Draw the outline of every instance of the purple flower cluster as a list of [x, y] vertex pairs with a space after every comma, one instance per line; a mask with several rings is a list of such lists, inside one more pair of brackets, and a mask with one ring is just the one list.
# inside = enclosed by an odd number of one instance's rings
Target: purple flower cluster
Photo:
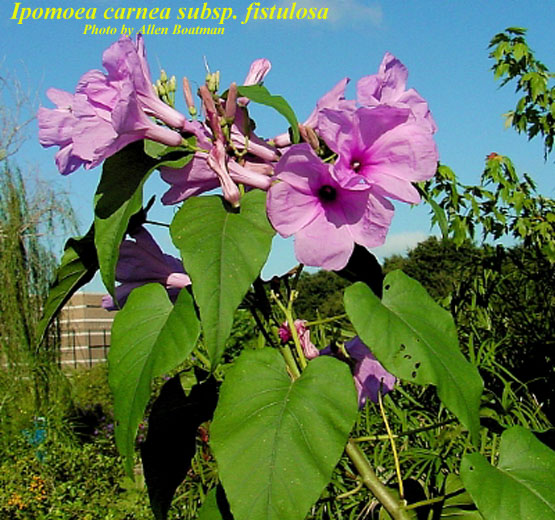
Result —
[[[389, 53], [384, 57], [377, 74], [360, 79], [357, 84], [357, 100], [345, 100], [345, 89], [349, 79], [342, 80], [318, 102], [316, 108], [300, 129], [307, 142], [293, 146], [285, 134], [275, 138], [277, 144], [288, 148], [274, 170], [276, 182], [268, 192], [267, 211], [273, 227], [284, 237], [294, 235], [296, 256], [301, 263], [333, 270], [345, 268], [356, 243], [368, 247], [383, 245], [394, 211], [390, 198], [414, 204], [421, 200], [413, 183], [430, 179], [436, 171], [438, 156], [433, 136], [436, 127], [425, 101], [413, 88], [406, 91], [407, 69]], [[321, 156], [324, 146], [333, 154], [324, 160]]]
[[147, 138], [172, 146], [178, 146], [182, 141], [181, 133], [155, 123], [150, 117], [156, 118], [179, 131], [186, 121], [184, 116], [160, 100], [152, 85], [142, 37], [139, 33], [135, 44], [127, 37], [122, 37], [103, 53], [103, 64], [108, 74], [93, 69], [84, 74], [79, 81], [74, 94], [55, 89], [48, 89], [47, 95], [57, 108], [51, 109], [40, 107], [38, 114], [40, 143], [45, 147], [58, 146], [56, 161], [59, 171], [65, 175], [73, 172], [81, 166], [87, 169], [93, 168], [131, 142]]

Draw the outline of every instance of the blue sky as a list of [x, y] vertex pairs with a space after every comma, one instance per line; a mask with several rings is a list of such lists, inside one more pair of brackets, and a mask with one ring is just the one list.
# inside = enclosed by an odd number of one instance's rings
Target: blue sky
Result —
[[[353, 86], [359, 77], [376, 72], [384, 52], [390, 51], [410, 69], [409, 86], [415, 88], [427, 99], [439, 128], [437, 139], [441, 161], [452, 167], [465, 183], [477, 182], [487, 154], [494, 151], [511, 157], [519, 172], [530, 172], [544, 194], [553, 196], [553, 158], [544, 164], [542, 144], [505, 129], [502, 114], [514, 107], [517, 98], [511, 85], [500, 90], [491, 73], [487, 45], [493, 35], [511, 25], [528, 28], [528, 42], [539, 58], [553, 70], [555, 2], [548, 0], [515, 1], [395, 0], [297, 0], [297, 6], [328, 7], [328, 19], [323, 21], [252, 20], [245, 24], [240, 24], [250, 0], [209, 0], [208, 7], [233, 7], [237, 20], [226, 20], [224, 36], [149, 36], [145, 38], [152, 75], [156, 77], [161, 66], [179, 78], [186, 74], [196, 85], [204, 79], [204, 56], [213, 70], [220, 70], [223, 84], [242, 80], [252, 60], [261, 57], [269, 58], [274, 66], [264, 83], [272, 93], [283, 95], [293, 107], [301, 121], [309, 114], [318, 98], [345, 76], [351, 77]], [[4, 1], [0, 7], [0, 73], [16, 75], [25, 89], [37, 95], [37, 104], [51, 107], [44, 93], [50, 86], [73, 92], [80, 75], [88, 70], [101, 67], [101, 53], [118, 37], [83, 35], [86, 20], [27, 20], [20, 24], [11, 18], [16, 2]], [[57, 172], [53, 160], [55, 149], [41, 149], [37, 141], [37, 127], [35, 123], [28, 130], [29, 139], [16, 159], [20, 165], [31, 170], [38, 168], [42, 177], [68, 191], [85, 230], [92, 219], [92, 197], [101, 171], [80, 170], [63, 179]], [[204, 2], [166, 0], [157, 4], [113, 0], [79, 3], [59, 0], [50, 2], [21, 0], [20, 7], [97, 7], [96, 26], [120, 27], [122, 23], [139, 28], [143, 21], [105, 21], [101, 16], [107, 7], [167, 7], [172, 8], [171, 19], [150, 22], [160, 27], [183, 23], [175, 20], [179, 7], [202, 7]], [[398, 205], [387, 246], [377, 252], [382, 256], [392, 252], [399, 252], [431, 232], [426, 207], [411, 208]], [[285, 130], [284, 120], [267, 109], [254, 110], [259, 135], [270, 137]], [[264, 273], [282, 272], [295, 264], [291, 244], [279, 242]], [[153, 217], [170, 221], [173, 210], [157, 205]], [[292, 2], [280, 0], [260, 0], [261, 7], [290, 6]], [[161, 194], [165, 183], [155, 179], [146, 188]], [[171, 252], [169, 238], [156, 234], [163, 246]], [[214, 26], [214, 22], [197, 20], [186, 25]], [[184, 101], [178, 96], [177, 107], [185, 112]]]

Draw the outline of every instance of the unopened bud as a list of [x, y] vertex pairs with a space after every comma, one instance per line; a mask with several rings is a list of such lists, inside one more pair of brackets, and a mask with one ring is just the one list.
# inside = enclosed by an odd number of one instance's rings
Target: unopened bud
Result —
[[228, 94], [225, 105], [225, 118], [227, 122], [231, 123], [235, 118], [236, 111], [237, 105], [237, 86], [234, 81], [229, 87]]
[[183, 87], [183, 94], [191, 116], [197, 116], [197, 110], [194, 101], [192, 93], [189, 82], [187, 77], [183, 77], [182, 83]]
[[160, 79], [162, 83], [165, 83], [168, 79], [167, 73], [166, 73], [164, 69], [161, 69], [160, 75]]
[[163, 97], [166, 93], [166, 92], [165, 88], [160, 79], [157, 79], [155, 87], [157, 92], [159, 96], [159, 97]]
[[315, 151], [319, 149], [319, 141], [318, 137], [314, 131], [311, 127], [299, 124], [299, 132], [303, 140], [309, 144]]
[[208, 73], [205, 80], [208, 90], [213, 93], [217, 92], [217, 91], [219, 87], [219, 71], [215, 72], [217, 73]]
[[172, 75], [172, 76], [168, 82], [168, 84], [167, 86], [168, 92], [174, 93], [176, 90], [176, 79], [175, 75]]

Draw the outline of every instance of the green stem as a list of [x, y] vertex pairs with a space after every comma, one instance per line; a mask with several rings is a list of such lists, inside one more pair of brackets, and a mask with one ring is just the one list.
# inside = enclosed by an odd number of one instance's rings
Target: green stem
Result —
[[292, 353], [289, 346], [285, 345], [279, 349], [284, 358], [294, 380], [298, 379], [301, 375]]
[[346, 313], [339, 315], [319, 320], [308, 322], [306, 323], [307, 327], [312, 326], [324, 324], [332, 322], [337, 321], [346, 317], [348, 317]]
[[439, 496], [441, 497], [435, 497], [430, 499], [424, 500], [410, 504], [405, 507], [406, 510], [410, 510], [429, 505], [443, 501], [447, 497], [443, 496]]
[[361, 477], [364, 484], [374, 495], [390, 514], [394, 520], [411, 520], [406, 511], [403, 503], [394, 496], [391, 492], [378, 478], [371, 466], [367, 458], [358, 445], [350, 439], [347, 444], [346, 448], [346, 452], [355, 466]]
[[385, 425], [389, 441], [392, 449], [397, 477], [399, 490], [399, 493], [401, 500], [404, 500], [404, 490], [402, 477], [399, 459], [397, 450], [392, 431], [389, 425], [383, 404], [382, 396], [380, 387], [378, 394], [378, 399], [380, 411]]
[[[435, 424], [422, 427], [392, 435], [393, 438], [398, 438], [415, 434], [441, 427], [449, 424], [457, 420], [453, 418]], [[385, 434], [381, 435], [376, 435], [359, 437], [352, 440], [356, 443], [370, 441], [379, 441], [386, 440], [390, 439], [390, 435]]]

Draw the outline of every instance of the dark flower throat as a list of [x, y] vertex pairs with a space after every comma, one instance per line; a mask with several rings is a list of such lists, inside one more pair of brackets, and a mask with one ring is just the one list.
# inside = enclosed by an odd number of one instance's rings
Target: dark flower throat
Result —
[[337, 193], [335, 188], [329, 185], [322, 185], [318, 191], [318, 195], [320, 199], [321, 200], [330, 202], [335, 200], [337, 196]]

